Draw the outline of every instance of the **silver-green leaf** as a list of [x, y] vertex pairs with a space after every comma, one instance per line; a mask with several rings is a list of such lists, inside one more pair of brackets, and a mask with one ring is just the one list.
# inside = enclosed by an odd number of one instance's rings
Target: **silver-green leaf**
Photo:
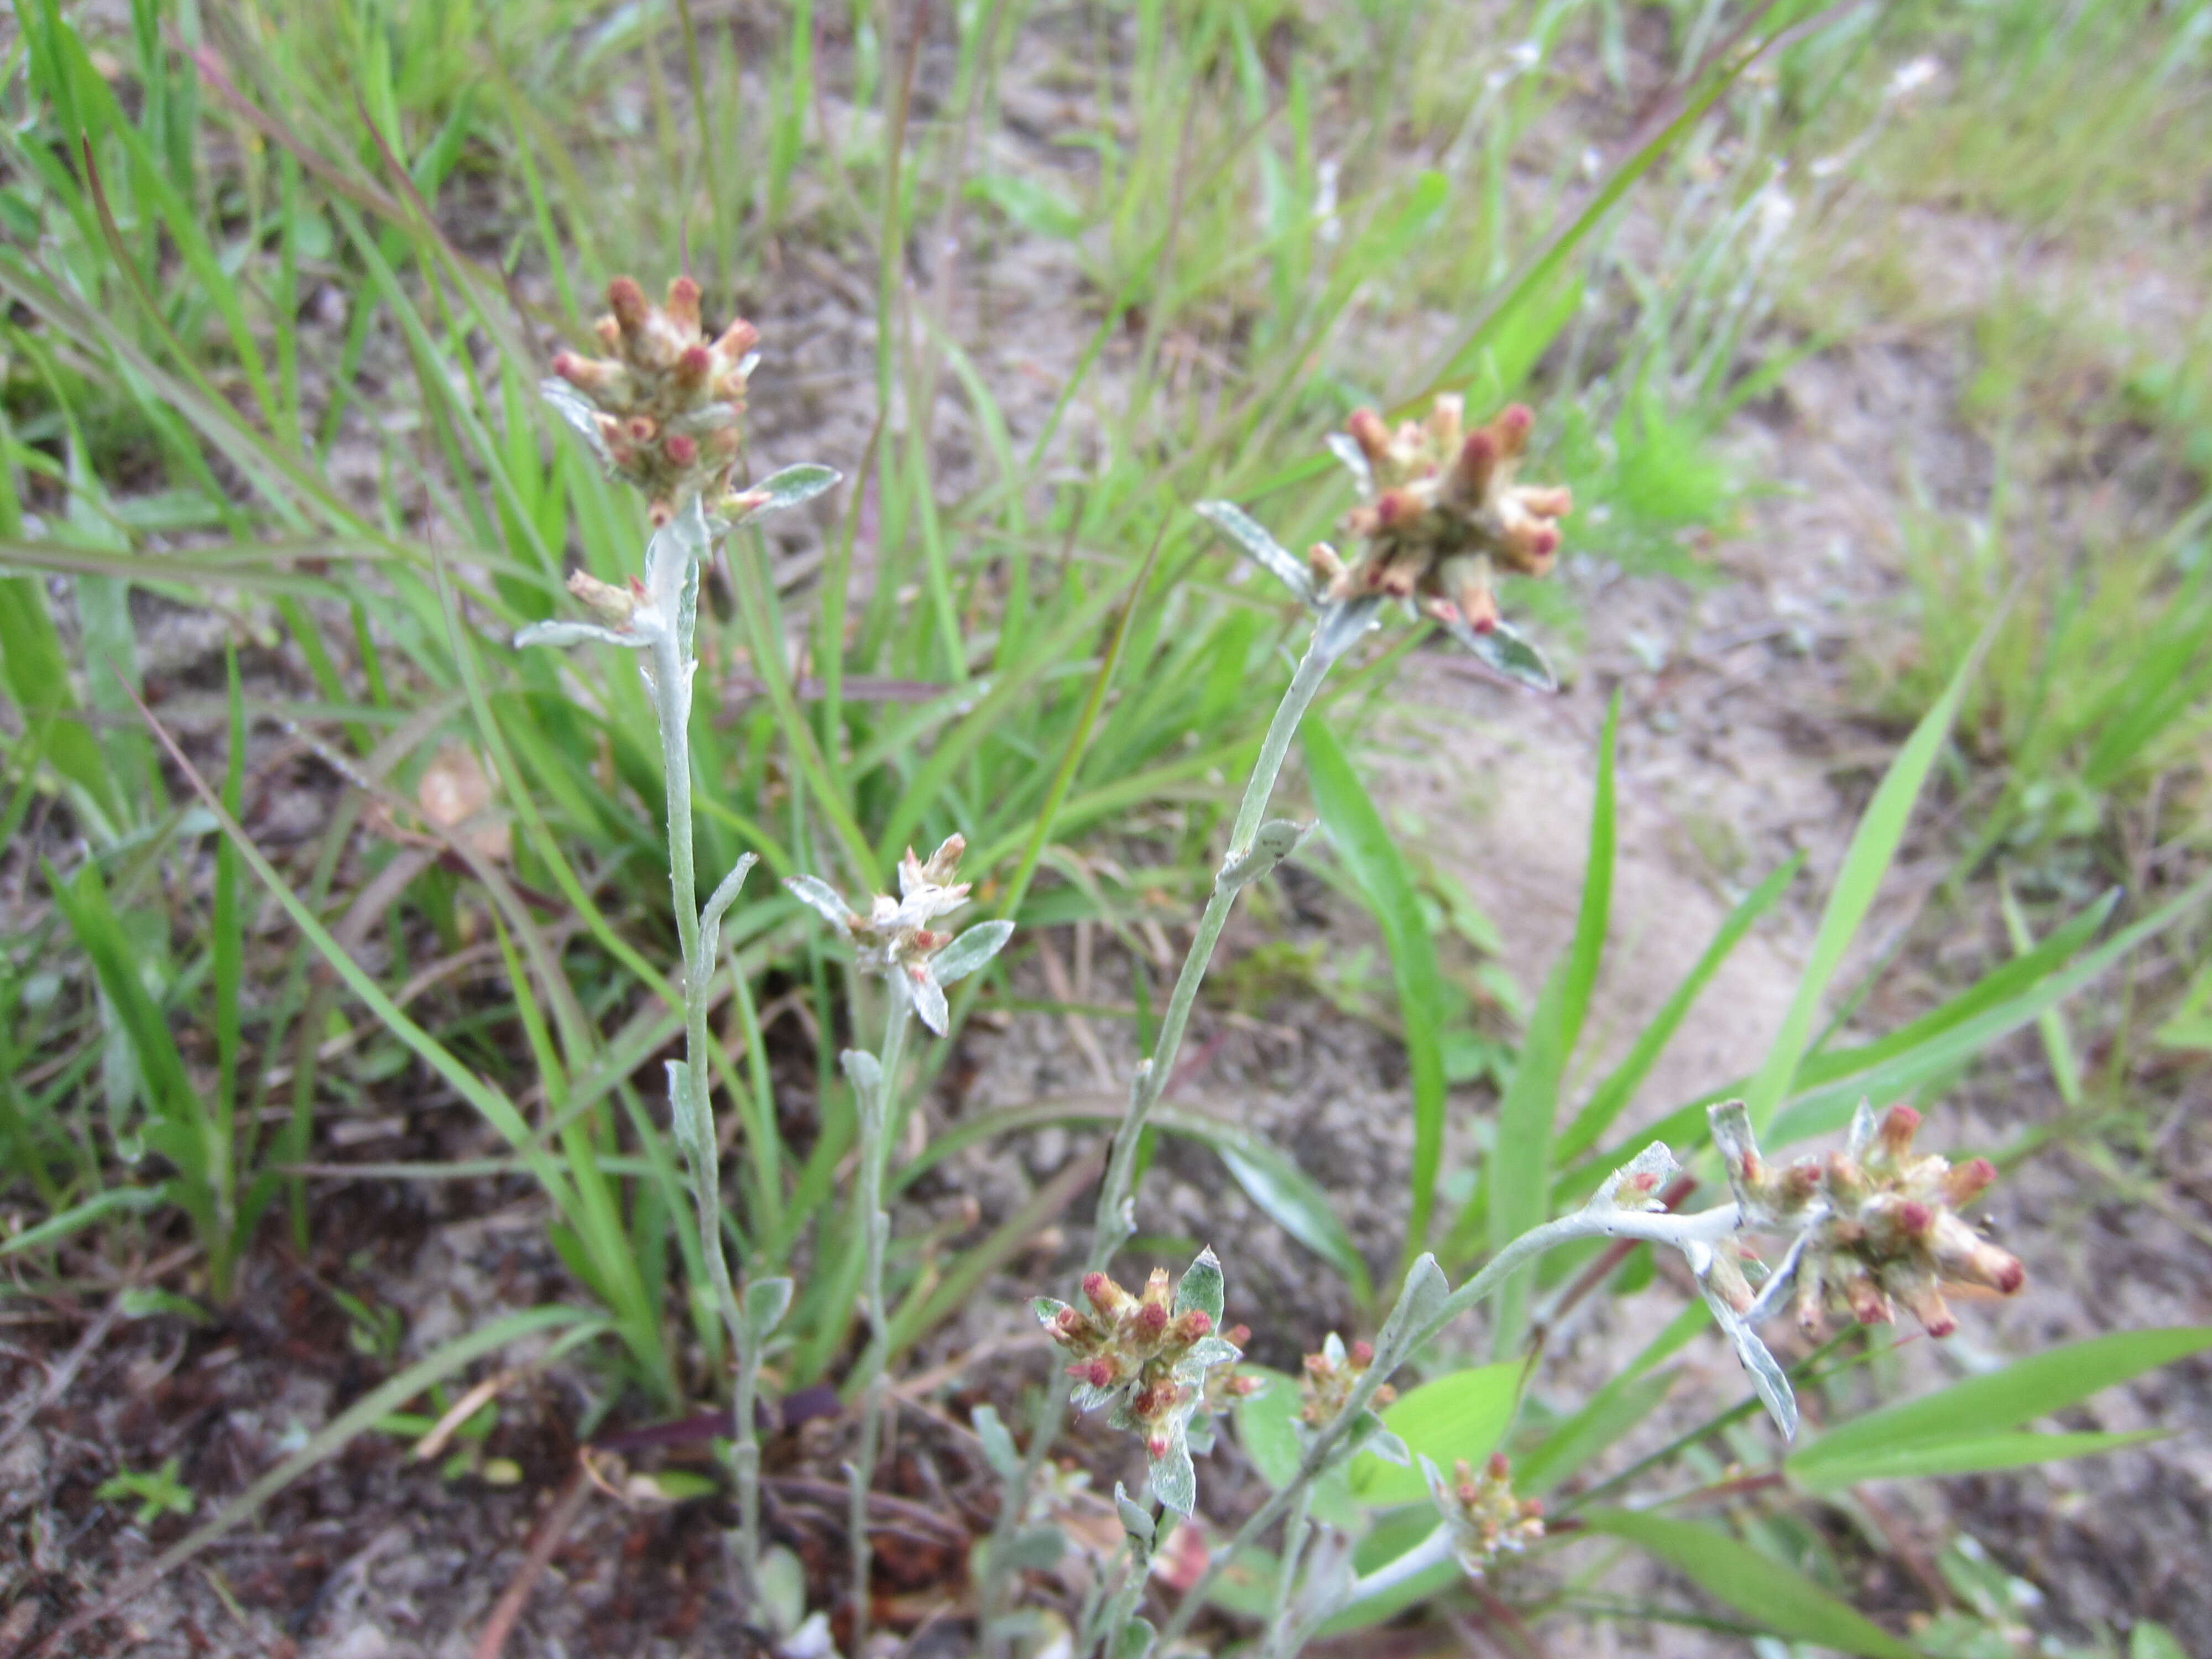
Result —
[[1300, 600], [1309, 605], [1318, 604], [1317, 588], [1304, 562], [1281, 545], [1264, 527], [1234, 504], [1224, 501], [1211, 500], [1196, 503], [1193, 509], [1210, 522], [1247, 556], [1284, 582]]
[[1209, 1246], [1200, 1254], [1177, 1283], [1172, 1310], [1177, 1317], [1193, 1310], [1204, 1313], [1217, 1329], [1220, 1325], [1224, 1304], [1225, 1280], [1218, 1259]]
[[939, 985], [951, 985], [980, 969], [1001, 951], [1013, 931], [1013, 923], [1001, 919], [980, 923], [965, 930], [933, 958], [931, 964]]
[[1510, 623], [1500, 620], [1486, 631], [1478, 631], [1462, 620], [1446, 624], [1446, 630], [1456, 641], [1495, 672], [1515, 683], [1547, 694], [1559, 690], [1558, 679], [1544, 653]]
[[742, 524], [767, 513], [788, 509], [816, 497], [839, 483], [842, 475], [832, 467], [812, 464], [800, 464], [781, 469], [759, 483], [729, 497], [719, 511], [732, 524]]

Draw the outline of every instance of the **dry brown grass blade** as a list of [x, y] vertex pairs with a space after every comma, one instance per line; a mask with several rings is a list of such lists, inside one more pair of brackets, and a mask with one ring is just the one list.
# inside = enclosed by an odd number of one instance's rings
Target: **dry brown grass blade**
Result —
[[552, 1506], [534, 1528], [523, 1565], [500, 1598], [471, 1651], [472, 1659], [498, 1659], [534, 1588], [592, 1493], [592, 1487], [580, 1457], [579, 1464]]

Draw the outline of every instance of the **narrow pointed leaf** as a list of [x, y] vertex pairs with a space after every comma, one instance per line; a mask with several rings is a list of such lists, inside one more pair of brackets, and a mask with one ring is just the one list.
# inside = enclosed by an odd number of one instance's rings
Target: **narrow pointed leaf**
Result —
[[1447, 1083], [1441, 1037], [1449, 1014], [1436, 948], [1411, 875], [1394, 836], [1325, 720], [1312, 714], [1304, 722], [1301, 740], [1317, 806], [1332, 844], [1355, 879], [1382, 933], [1392, 966], [1409, 1067], [1413, 1141], [1406, 1257], [1425, 1246], [1442, 1165]]
[[1281, 545], [1267, 530], [1235, 504], [1224, 501], [1212, 500], [1197, 502], [1193, 508], [1249, 557], [1283, 581], [1299, 599], [1311, 605], [1318, 601], [1315, 581], [1305, 563]]
[[1225, 1281], [1218, 1260], [1210, 1248], [1201, 1251], [1177, 1283], [1171, 1312], [1178, 1316], [1191, 1311], [1203, 1312], [1218, 1329], [1222, 1319], [1225, 1297]]
[[942, 987], [933, 975], [926, 971], [919, 978], [896, 968], [893, 971], [899, 985], [908, 997], [918, 1018], [933, 1034], [941, 1036], [946, 1034], [949, 1024], [949, 1007]]
[[764, 514], [788, 509], [817, 497], [840, 483], [842, 474], [832, 468], [811, 463], [786, 467], [732, 497], [724, 509], [724, 515], [732, 523], [744, 523]]
[[965, 930], [933, 959], [931, 965], [940, 987], [956, 983], [982, 968], [1002, 950], [1014, 929], [1010, 921], [996, 920], [980, 923]]
[[565, 647], [583, 642], [605, 643], [628, 649], [642, 649], [652, 642], [648, 635], [640, 631], [619, 631], [599, 624], [568, 620], [547, 620], [526, 626], [514, 635], [512, 644], [518, 648], [538, 646]]
[[2076, 1404], [2106, 1388], [2212, 1346], [2212, 1326], [2130, 1331], [2094, 1338], [2030, 1357], [1996, 1371], [1972, 1376], [1936, 1392], [1877, 1410], [1832, 1429], [1787, 1460], [1791, 1476], [1818, 1489], [1845, 1485], [1862, 1476], [1852, 1472], [1914, 1449], [1926, 1452], [1966, 1445]]
[[1744, 1093], [1753, 1126], [1764, 1130], [1793, 1084], [1832, 977], [1864, 921], [1899, 848], [1925, 782], [1941, 753], [1990, 632], [1987, 628], [1936, 703], [1923, 718], [1893, 763], [1859, 819], [1826, 907], [1793, 1001], [1759, 1070]]
[[549, 378], [540, 382], [539, 391], [544, 401], [558, 413], [568, 424], [582, 435], [602, 465], [611, 465], [612, 459], [597, 422], [597, 409], [588, 398], [569, 381], [558, 378]]
[[1446, 632], [1462, 647], [1492, 670], [1515, 683], [1540, 692], [1553, 693], [1559, 689], [1556, 674], [1542, 652], [1510, 624], [1500, 620], [1486, 631], [1475, 629], [1462, 620], [1443, 624]]
[[799, 875], [786, 878], [782, 885], [793, 896], [816, 911], [843, 934], [849, 933], [849, 918], [853, 912], [836, 890], [819, 878], [812, 875]]

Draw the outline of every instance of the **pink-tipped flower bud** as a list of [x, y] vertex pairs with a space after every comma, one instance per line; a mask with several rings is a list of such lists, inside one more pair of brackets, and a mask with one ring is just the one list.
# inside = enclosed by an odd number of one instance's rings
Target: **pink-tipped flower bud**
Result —
[[1494, 423], [1502, 456], [1505, 459], [1514, 459], [1522, 453], [1534, 422], [1534, 414], [1526, 404], [1517, 403], [1509, 406], [1498, 416]]
[[1904, 1301], [1929, 1337], [1939, 1339], [1953, 1334], [1957, 1328], [1957, 1321], [1936, 1285], [1928, 1280], [1910, 1286], [1904, 1294]]
[[1454, 466], [1455, 480], [1461, 495], [1468, 501], [1480, 501], [1486, 495], [1499, 456], [1497, 439], [1488, 428], [1479, 428], [1467, 436], [1459, 450]]
[[1136, 1313], [1133, 1323], [1139, 1337], [1146, 1340], [1156, 1340], [1165, 1333], [1170, 1320], [1168, 1308], [1149, 1301], [1140, 1305]]
[[1510, 1462], [1502, 1451], [1493, 1450], [1487, 1462], [1487, 1473], [1492, 1480], [1505, 1480], [1510, 1475]]
[[1855, 1319], [1863, 1325], [1891, 1323], [1893, 1316], [1888, 1299], [1864, 1269], [1854, 1265], [1854, 1269], [1840, 1287]]
[[665, 308], [669, 316], [680, 326], [696, 331], [700, 324], [701, 290], [696, 282], [687, 275], [679, 275], [669, 283]]
[[1347, 421], [1346, 429], [1371, 464], [1379, 464], [1388, 457], [1390, 441], [1388, 426], [1372, 408], [1362, 407], [1354, 410]]
[[1880, 1144], [1892, 1159], [1902, 1158], [1908, 1152], [1922, 1122], [1921, 1113], [1908, 1104], [1900, 1103], [1892, 1107], [1881, 1121], [1879, 1130]]
[[1944, 1202], [1954, 1208], [1962, 1207], [1980, 1195], [1996, 1178], [1996, 1167], [1986, 1158], [1978, 1157], [1964, 1164], [1954, 1166], [1945, 1172], [1941, 1183], [1942, 1195]]
[[687, 396], [695, 394], [704, 386], [713, 369], [714, 359], [708, 349], [702, 344], [694, 343], [684, 348], [679, 354], [672, 371], [672, 377], [678, 389]]
[[678, 433], [669, 434], [663, 442], [662, 450], [668, 461], [678, 467], [690, 467], [698, 458], [698, 444], [691, 435]]
[[1126, 1297], [1126, 1293], [1104, 1272], [1094, 1272], [1085, 1275], [1082, 1282], [1082, 1292], [1101, 1313], [1112, 1313]]
[[1213, 1328], [1211, 1317], [1202, 1310], [1194, 1310], [1188, 1311], [1175, 1321], [1174, 1335], [1178, 1341], [1188, 1344], [1200, 1340], [1212, 1333]]
[[1418, 517], [1423, 509], [1419, 497], [1408, 490], [1393, 489], [1383, 493], [1374, 504], [1374, 512], [1377, 525], [1386, 530]]
[[1459, 444], [1464, 422], [1464, 400], [1459, 394], [1444, 393], [1436, 396], [1425, 423], [1427, 435], [1433, 448], [1440, 453], [1449, 453]]
[[1863, 1201], [1868, 1191], [1868, 1181], [1858, 1162], [1839, 1149], [1831, 1152], [1827, 1160], [1827, 1180], [1832, 1194], [1844, 1201], [1854, 1204]]
[[739, 361], [757, 345], [761, 337], [757, 327], [747, 319], [738, 319], [732, 321], [714, 343], [715, 355], [733, 364]]
[[649, 416], [641, 414], [633, 416], [624, 422], [625, 434], [635, 442], [639, 444], [650, 443], [659, 430], [657, 422]]
[[627, 627], [637, 610], [638, 599], [628, 586], [605, 583], [580, 569], [572, 572], [567, 581], [568, 591], [610, 626], [618, 629]]
[[565, 349], [556, 353], [552, 362], [554, 374], [587, 392], [596, 392], [604, 388], [612, 377], [614, 367], [602, 360], [588, 357]]
[[1364, 1370], [1373, 1364], [1374, 1351], [1370, 1343], [1364, 1340], [1358, 1340], [1352, 1345], [1349, 1352], [1350, 1362], [1357, 1369]]
[[615, 278], [609, 284], [607, 296], [610, 312], [624, 334], [631, 332], [643, 326], [649, 313], [649, 305], [641, 287], [633, 278], [625, 276]]

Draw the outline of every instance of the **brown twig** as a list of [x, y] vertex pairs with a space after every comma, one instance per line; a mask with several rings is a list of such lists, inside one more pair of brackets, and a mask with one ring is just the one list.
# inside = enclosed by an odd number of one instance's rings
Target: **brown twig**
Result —
[[498, 1659], [536, 1584], [592, 1492], [580, 1461], [553, 1505], [534, 1529], [524, 1562], [501, 1597], [472, 1650], [472, 1659]]

